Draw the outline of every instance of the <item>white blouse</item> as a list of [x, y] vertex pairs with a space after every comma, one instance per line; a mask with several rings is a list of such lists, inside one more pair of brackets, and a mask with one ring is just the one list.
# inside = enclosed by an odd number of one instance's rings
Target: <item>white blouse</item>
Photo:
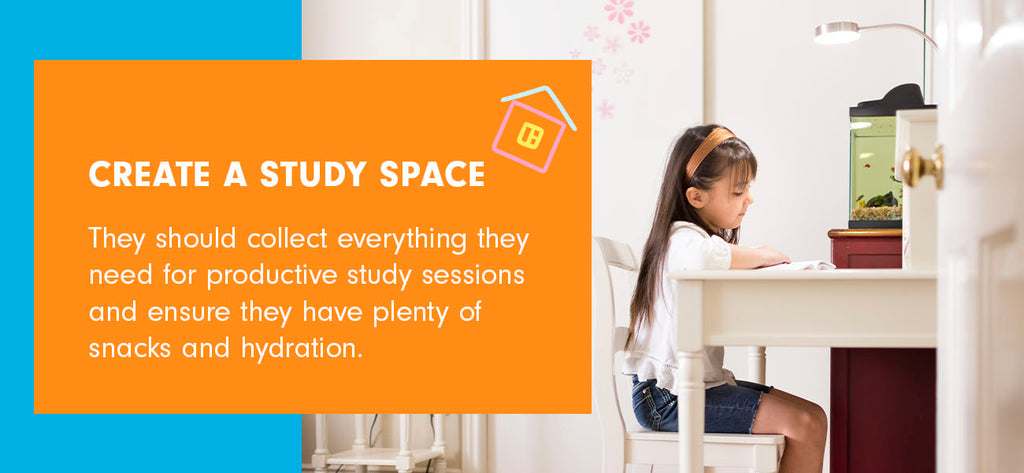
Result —
[[[627, 351], [622, 374], [636, 374], [640, 380], [656, 379], [658, 386], [676, 393], [675, 382], [677, 369], [675, 321], [674, 310], [676, 295], [675, 286], [667, 276], [669, 272], [683, 270], [726, 270], [731, 266], [731, 251], [728, 243], [718, 236], [709, 236], [702, 228], [690, 222], [676, 221], [672, 226], [666, 259], [661, 277], [662, 284], [647, 321], [639, 328], [631, 351]], [[706, 388], [729, 384], [735, 385], [735, 379], [732, 372], [723, 368], [724, 350], [721, 346], [704, 346], [704, 380]]]

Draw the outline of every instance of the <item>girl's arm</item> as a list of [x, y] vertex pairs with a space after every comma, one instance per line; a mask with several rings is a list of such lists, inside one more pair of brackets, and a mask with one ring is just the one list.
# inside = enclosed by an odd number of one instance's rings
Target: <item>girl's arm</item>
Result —
[[751, 269], [790, 262], [790, 258], [784, 254], [770, 247], [765, 246], [754, 248], [746, 247], [738, 245], [729, 244], [732, 256], [730, 269]]

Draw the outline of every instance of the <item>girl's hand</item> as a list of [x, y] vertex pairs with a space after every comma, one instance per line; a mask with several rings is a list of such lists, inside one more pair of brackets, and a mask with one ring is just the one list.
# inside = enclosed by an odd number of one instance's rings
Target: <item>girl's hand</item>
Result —
[[773, 248], [766, 246], [759, 247], [756, 247], [762, 259], [761, 267], [773, 266], [778, 264], [791, 262], [790, 258], [783, 253]]

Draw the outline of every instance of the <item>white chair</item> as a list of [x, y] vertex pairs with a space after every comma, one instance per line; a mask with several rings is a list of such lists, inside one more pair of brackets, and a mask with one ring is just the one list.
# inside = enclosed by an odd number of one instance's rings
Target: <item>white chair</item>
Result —
[[[603, 473], [624, 472], [626, 464], [678, 464], [680, 456], [679, 435], [674, 432], [658, 432], [643, 430], [627, 431], [619, 398], [616, 391], [615, 378], [621, 376], [614, 355], [623, 350], [628, 328], [615, 326], [615, 307], [609, 267], [613, 266], [635, 274], [640, 268], [630, 247], [626, 244], [595, 236], [592, 262], [593, 332], [592, 375], [595, 406], [602, 428], [602, 469]], [[746, 469], [761, 473], [777, 472], [784, 446], [784, 435], [704, 434], [704, 459], [705, 471], [713, 471], [717, 468]], [[756, 382], [764, 383], [764, 347], [752, 347], [750, 362], [752, 376]], [[632, 405], [626, 408], [627, 415], [633, 416]]]

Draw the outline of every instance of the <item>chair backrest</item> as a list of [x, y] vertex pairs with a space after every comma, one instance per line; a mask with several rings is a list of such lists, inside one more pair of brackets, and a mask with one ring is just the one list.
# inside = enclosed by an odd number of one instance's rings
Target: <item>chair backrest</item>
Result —
[[592, 349], [592, 387], [596, 412], [601, 423], [604, 461], [603, 465], [622, 464], [626, 429], [615, 385], [615, 376], [618, 371], [615, 365], [615, 354], [623, 350], [628, 328], [615, 326], [615, 304], [609, 267], [613, 266], [634, 273], [638, 270], [638, 263], [631, 249], [627, 244], [595, 236], [592, 252], [592, 306], [593, 310], [592, 325], [593, 336]]

